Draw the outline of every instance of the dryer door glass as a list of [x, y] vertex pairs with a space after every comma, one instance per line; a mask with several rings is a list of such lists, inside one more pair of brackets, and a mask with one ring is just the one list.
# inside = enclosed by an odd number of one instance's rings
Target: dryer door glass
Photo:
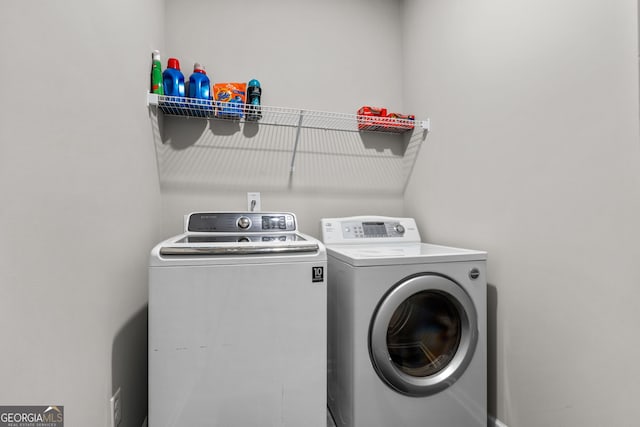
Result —
[[398, 369], [407, 374], [416, 377], [427, 377], [435, 374], [448, 365], [456, 354], [460, 342], [462, 331], [462, 321], [458, 311], [447, 295], [436, 291], [421, 291], [411, 296], [399, 305], [391, 317], [387, 331], [387, 346], [391, 359]]
[[372, 364], [381, 379], [398, 392], [413, 396], [426, 396], [439, 392], [454, 383], [464, 372], [474, 354], [478, 335], [476, 311], [471, 298], [463, 288], [453, 280], [437, 274], [422, 274], [409, 277], [394, 285], [377, 306], [370, 324], [369, 347]]

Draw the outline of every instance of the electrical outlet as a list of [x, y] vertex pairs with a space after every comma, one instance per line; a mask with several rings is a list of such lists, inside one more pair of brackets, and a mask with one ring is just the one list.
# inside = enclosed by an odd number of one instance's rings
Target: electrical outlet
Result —
[[118, 388], [111, 398], [110, 400], [111, 416], [111, 427], [118, 427], [122, 420], [122, 405], [121, 392], [121, 388]]
[[251, 212], [257, 212], [261, 211], [261, 201], [260, 192], [248, 192], [247, 195], [247, 210]]

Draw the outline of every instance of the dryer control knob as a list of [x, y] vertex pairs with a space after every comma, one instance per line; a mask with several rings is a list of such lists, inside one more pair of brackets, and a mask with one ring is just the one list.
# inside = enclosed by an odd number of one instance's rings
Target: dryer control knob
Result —
[[400, 234], [404, 234], [405, 230], [404, 226], [400, 224], [397, 224], [394, 228], [395, 231]]
[[469, 278], [473, 280], [475, 280], [479, 278], [480, 277], [480, 273], [479, 269], [474, 267], [469, 272]]
[[237, 221], [237, 226], [242, 229], [248, 229], [251, 224], [250, 218], [242, 216], [244, 217], [240, 217]]

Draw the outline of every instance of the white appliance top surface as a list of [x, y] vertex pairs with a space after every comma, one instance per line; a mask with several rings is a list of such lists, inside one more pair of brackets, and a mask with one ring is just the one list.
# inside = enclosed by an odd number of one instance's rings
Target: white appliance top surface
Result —
[[[318, 240], [310, 236], [300, 233], [295, 233], [293, 240], [283, 241], [278, 240], [283, 235], [274, 235], [274, 240], [270, 241], [200, 242], [185, 241], [195, 235], [191, 233], [184, 233], [161, 242], [152, 249], [150, 257], [150, 266], [163, 266], [224, 265], [307, 262], [319, 262], [326, 261], [326, 253], [325, 246]], [[244, 239], [244, 235], [236, 235], [235, 237]]]
[[212, 212], [196, 212], [185, 216], [185, 232], [159, 243], [151, 252], [150, 265], [154, 266], [252, 264], [305, 261], [316, 262], [326, 258], [326, 252], [323, 244], [318, 240], [297, 231], [297, 221], [294, 214], [286, 212], [237, 212], [216, 211]]
[[457, 248], [425, 243], [422, 242], [414, 218], [375, 216], [368, 215], [339, 218], [325, 218], [321, 220], [323, 239], [329, 256], [340, 259], [349, 264], [356, 266], [364, 266], [410, 264], [461, 261], [486, 260], [488, 253], [481, 251]]
[[351, 265], [360, 266], [394, 265], [428, 263], [469, 261], [486, 260], [487, 253], [482, 251], [458, 248], [425, 243], [412, 243], [398, 244], [391, 243], [387, 244], [373, 244], [369, 245], [357, 244], [348, 245], [344, 244], [336, 245], [327, 245], [328, 256], [339, 259]]

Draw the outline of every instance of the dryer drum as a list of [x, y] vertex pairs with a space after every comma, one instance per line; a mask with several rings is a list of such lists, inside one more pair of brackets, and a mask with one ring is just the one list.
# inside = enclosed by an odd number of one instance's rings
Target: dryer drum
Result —
[[459, 313], [455, 306], [447, 295], [437, 291], [426, 290], [417, 293], [402, 302], [392, 315], [387, 332], [387, 347], [391, 358], [394, 363], [402, 372], [415, 377], [427, 377], [433, 375], [448, 365], [456, 354], [460, 341], [462, 329]]
[[474, 353], [478, 334], [476, 312], [470, 297], [461, 286], [451, 279], [437, 274], [422, 274], [409, 277], [394, 285], [378, 304], [371, 321], [369, 337], [369, 352], [373, 366], [380, 378], [398, 392], [413, 396], [426, 396], [442, 390], [455, 382], [463, 373]]

